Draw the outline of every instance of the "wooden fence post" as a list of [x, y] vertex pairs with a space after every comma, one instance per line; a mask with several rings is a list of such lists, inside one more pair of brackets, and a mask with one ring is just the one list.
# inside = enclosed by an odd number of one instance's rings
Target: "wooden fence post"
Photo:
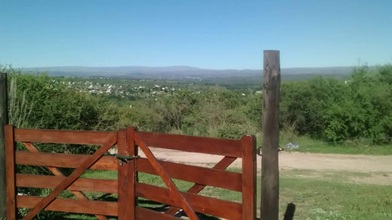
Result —
[[278, 220], [279, 214], [279, 166], [278, 159], [279, 137], [279, 111], [280, 89], [280, 51], [266, 50], [264, 53], [264, 61], [263, 92], [263, 113], [262, 130], [263, 136], [262, 155], [262, 159], [261, 204], [261, 219], [266, 220]]
[[4, 125], [8, 124], [8, 105], [7, 98], [8, 100], [7, 93], [7, 73], [4, 73], [0, 72], [0, 128], [0, 219], [5, 219], [7, 215], [6, 195], [5, 176], [6, 176], [5, 171], [6, 173], [5, 164], [5, 138]]

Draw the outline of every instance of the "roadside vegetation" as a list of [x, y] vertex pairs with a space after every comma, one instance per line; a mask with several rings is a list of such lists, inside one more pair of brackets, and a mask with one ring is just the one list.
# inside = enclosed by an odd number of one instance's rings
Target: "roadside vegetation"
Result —
[[[253, 86], [230, 89], [217, 85], [208, 85], [195, 82], [176, 82], [172, 80], [142, 80], [98, 77], [88, 78], [50, 77], [44, 74], [29, 75], [23, 74], [11, 68], [1, 67], [2, 71], [10, 72], [10, 114], [11, 123], [18, 127], [93, 130], [113, 130], [121, 127], [136, 126], [141, 130], [158, 132], [173, 133], [224, 138], [237, 138], [245, 134], [253, 134], [257, 136], [259, 145], [261, 145], [262, 97], [261, 82], [254, 82], [259, 88]], [[280, 118], [281, 136], [281, 147], [286, 148], [287, 144], [291, 143], [299, 146], [291, 150], [328, 153], [392, 154], [392, 80], [392, 65], [386, 65], [377, 69], [357, 68], [350, 77], [345, 79], [329, 78], [319, 76], [311, 79], [295, 81], [283, 81], [281, 88]]]
[[[9, 73], [9, 93], [10, 123], [17, 127], [30, 128], [88, 130], [114, 130], [128, 126], [137, 126], [140, 130], [225, 138], [237, 138], [245, 134], [253, 134], [257, 136], [258, 145], [261, 145], [262, 97], [261, 87], [247, 87], [231, 89], [217, 85], [153, 80], [104, 79], [98, 78], [80, 79], [59, 77], [55, 78], [43, 74], [33, 75], [23, 74], [11, 68], [1, 67], [0, 70]], [[280, 110], [281, 146], [287, 150], [307, 152], [388, 155], [392, 154], [392, 65], [385, 65], [376, 70], [370, 70], [365, 67], [356, 69], [348, 80], [320, 77], [299, 81], [283, 81]], [[368, 174], [346, 173], [332, 173], [333, 179], [321, 173], [310, 179], [308, 171], [286, 171], [281, 173], [281, 217], [288, 203], [296, 204], [295, 219], [391, 219], [391, 188], [374, 184], [360, 184], [347, 181], [347, 176]], [[41, 151], [52, 152], [89, 153], [95, 148], [85, 146], [51, 145], [36, 145]], [[238, 194], [207, 188], [204, 192], [208, 195], [236, 201], [240, 198]], [[104, 172], [85, 173], [85, 177], [100, 178], [116, 178], [116, 173]], [[17, 166], [18, 172], [41, 174], [47, 172], [46, 169]], [[45, 219], [58, 219], [62, 213], [42, 212], [38, 218]], [[45, 196], [50, 190], [27, 190], [20, 193]], [[155, 176], [145, 176], [145, 182], [154, 183], [158, 181]], [[89, 219], [89, 216], [67, 215], [69, 217]], [[188, 187], [187, 183], [176, 182], [182, 188]], [[98, 198], [104, 195], [88, 194], [92, 198]], [[62, 196], [71, 196], [65, 192]], [[19, 210], [22, 214], [27, 210]], [[18, 145], [19, 150], [24, 147]]]

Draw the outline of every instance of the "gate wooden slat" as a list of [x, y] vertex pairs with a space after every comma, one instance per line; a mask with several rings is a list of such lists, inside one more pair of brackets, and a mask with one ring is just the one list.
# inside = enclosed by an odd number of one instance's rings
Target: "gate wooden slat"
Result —
[[[108, 216], [117, 216], [119, 220], [126, 219], [159, 219], [168, 220], [179, 219], [172, 216], [182, 208], [191, 220], [199, 219], [195, 212], [208, 214], [227, 219], [256, 219], [256, 184], [255, 177], [256, 171], [255, 136], [244, 136], [239, 140], [234, 140], [143, 132], [130, 128], [114, 132], [69, 131], [55, 130], [14, 129], [10, 124], [5, 129], [6, 135], [6, 168], [12, 172], [7, 173], [7, 199], [8, 219], [12, 220], [16, 218], [16, 208], [27, 208], [32, 209], [23, 219], [32, 219], [40, 210], [47, 210], [78, 213], [92, 214], [103, 220]], [[189, 152], [222, 155], [223, 159], [211, 168], [158, 160], [149, 148], [162, 148]], [[73, 155], [39, 152], [31, 142], [102, 145], [93, 155]], [[207, 186], [217, 187], [242, 193], [242, 201], [238, 202], [227, 201], [197, 194]], [[55, 176], [48, 176], [25, 174], [15, 174], [15, 164], [19, 164], [35, 166], [46, 166]], [[79, 176], [87, 169], [112, 170], [118, 170], [118, 180], [83, 178]], [[118, 156], [132, 156], [137, 155], [138, 146], [143, 151], [146, 158], [131, 160], [120, 166], [117, 157], [102, 155], [117, 142]], [[16, 187], [39, 188], [46, 188], [53, 189], [48, 197], [16, 196]], [[154, 201], [169, 205], [165, 213], [158, 212], [137, 206], [137, 197], [142, 197]], [[165, 188], [137, 182], [138, 172], [142, 172], [160, 176], [167, 187]], [[82, 191], [101, 192], [119, 195], [117, 202], [94, 201], [88, 200]], [[173, 178], [195, 183], [187, 192], [181, 192], [173, 182]], [[238, 158], [242, 158], [242, 173], [231, 172], [224, 170]], [[56, 198], [63, 190], [70, 190], [79, 199], [70, 199]], [[23, 143], [30, 152], [22, 151], [15, 151], [15, 140]], [[65, 176], [58, 168], [76, 168], [69, 176]]]
[[4, 130], [5, 136], [5, 155], [6, 155], [5, 159], [6, 165], [5, 163], [6, 173], [6, 189], [7, 199], [6, 197], [7, 205], [7, 219], [12, 220], [16, 219], [16, 203], [15, 199], [16, 193], [16, 189], [15, 166], [15, 149], [14, 134], [14, 130], [13, 126], [9, 125], [6, 125]]
[[136, 133], [134, 137], [136, 142], [142, 150], [151, 164], [156, 170], [163, 181], [169, 189], [169, 191], [172, 197], [181, 204], [181, 206], [187, 215], [191, 220], [197, 220], [198, 218], [196, 214], [190, 205], [187, 201], [182, 195], [179, 191], [175, 184], [173, 182], [168, 174], [160, 164], [159, 162], [151, 151], [148, 147], [140, 137], [138, 133]]
[[[93, 192], [112, 193], [114, 194], [118, 192], [117, 180], [99, 179], [79, 178], [71, 185], [65, 190], [84, 191]], [[19, 187], [44, 188], [52, 189], [67, 178], [63, 176], [45, 176], [41, 175], [21, 174], [16, 174], [16, 186]]]
[[[218, 199], [185, 192], [181, 192], [182, 196], [189, 202], [195, 211], [221, 217], [228, 219], [241, 219], [242, 213], [242, 204], [234, 202], [226, 201]], [[172, 198], [170, 190], [165, 188], [150, 185], [142, 183], [138, 183], [136, 186], [136, 190], [137, 196], [150, 199], [151, 200], [178, 207], [181, 206], [181, 203], [173, 198]]]
[[[214, 169], [220, 170], [224, 170], [234, 162], [237, 158], [232, 157], [228, 157], [226, 156], [216, 164], [213, 168]], [[204, 184], [195, 184], [186, 192], [196, 194], [203, 190], [208, 184], [202, 185]], [[169, 208], [165, 213], [170, 214], [168, 215], [173, 215], [179, 211], [180, 210], [176, 207], [172, 206], [173, 207], [169, 207]], [[231, 182], [233, 181], [228, 181]]]
[[101, 145], [105, 143], [108, 139], [114, 135], [117, 135], [117, 132], [107, 132], [89, 131], [59, 130], [37, 129], [27, 129], [15, 128], [15, 141], [20, 142], [29, 142], [50, 143], [73, 144], [80, 144], [97, 145]]
[[[175, 163], [171, 162], [161, 161], [159, 162], [169, 175], [172, 178], [178, 179], [201, 184], [204, 185], [208, 185], [241, 192], [242, 191], [242, 187], [241, 183], [242, 177], [241, 173], [237, 173], [214, 168], [207, 168], [189, 165]], [[137, 171], [156, 175], [158, 173], [156, 171], [149, 162], [148, 159], [142, 158], [137, 160]], [[189, 175], [190, 172], [193, 175]]]
[[[58, 169], [54, 167], [48, 167], [46, 168], [56, 176], [65, 177], [65, 175]], [[87, 196], [83, 193], [79, 191], [71, 190], [71, 191], [78, 199], [87, 200], [88, 200]], [[39, 152], [37, 148], [31, 143], [27, 142], [29, 143], [24, 142], [23, 145], [31, 152]], [[100, 215], [96, 215], [96, 217], [100, 220], [106, 220], [108, 219], [104, 216]], [[57, 183], [60, 184], [60, 183], [61, 182]], [[64, 177], [64, 179], [63, 182], [65, 179]]]
[[[16, 164], [30, 165], [39, 166], [48, 166], [66, 168], [76, 168], [80, 166], [83, 161], [90, 157], [90, 155], [71, 155], [55, 153], [48, 153], [40, 152], [36, 153], [34, 152], [20, 151], [16, 151]], [[92, 167], [91, 165], [90, 169], [95, 170], [117, 170], [118, 166], [118, 160], [113, 156], [102, 156]]]
[[240, 140], [222, 139], [213, 138], [207, 137], [199, 137], [183, 135], [169, 134], [156, 133], [148, 132], [138, 132], [138, 134], [142, 140], [146, 143], [147, 146], [161, 148], [191, 152], [203, 153], [241, 158], [242, 156], [241, 147], [240, 149], [241, 144]]
[[[83, 200], [78, 200], [57, 198], [49, 205], [44, 210], [56, 211], [77, 213], [98, 215], [117, 216], [118, 212], [118, 206], [116, 202], [97, 201]], [[27, 196], [17, 196], [17, 200], [18, 208], [31, 208], [35, 207], [45, 198], [41, 197]]]
[[100, 158], [111, 147], [116, 143], [117, 139], [117, 135], [113, 135], [108, 141], [93, 154], [87, 159], [77, 168], [62, 182], [46, 197], [43, 199], [38, 203], [36, 205], [24, 218], [24, 219], [29, 220], [31, 220], [39, 211], [43, 209], [51, 203], [56, 197], [59, 194], [77, 179], [80, 175]]

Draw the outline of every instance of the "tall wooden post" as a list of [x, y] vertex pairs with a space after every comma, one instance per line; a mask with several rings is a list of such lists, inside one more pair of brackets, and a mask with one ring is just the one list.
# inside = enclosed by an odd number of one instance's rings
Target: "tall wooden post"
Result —
[[8, 124], [8, 120], [7, 87], [7, 74], [5, 73], [0, 73], [0, 128], [0, 219], [6, 219], [7, 215], [6, 216], [7, 206], [6, 200], [5, 171], [6, 173], [5, 164], [5, 140], [4, 125]]
[[262, 160], [261, 203], [261, 218], [264, 220], [278, 220], [279, 214], [279, 166], [278, 159], [279, 137], [279, 111], [280, 89], [280, 51], [266, 50], [264, 53], [264, 61], [263, 92], [263, 111], [262, 130], [263, 136], [262, 155], [261, 160]]

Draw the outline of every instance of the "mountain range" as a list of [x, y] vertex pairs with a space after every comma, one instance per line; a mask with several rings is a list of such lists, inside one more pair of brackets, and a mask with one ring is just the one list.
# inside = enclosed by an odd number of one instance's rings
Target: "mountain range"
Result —
[[[140, 79], [144, 78], [149, 79], [173, 79], [196, 78], [215, 78], [248, 77], [261, 77], [262, 73], [262, 69], [206, 69], [194, 67], [184, 66], [151, 67], [143, 66], [130, 66], [108, 67], [95, 67], [73, 66], [60, 66], [58, 67], [45, 67], [21, 68], [21, 71], [25, 73], [40, 73], [44, 72], [51, 76], [61, 76], [84, 77], [92, 77], [97, 76], [112, 77], [136, 78]], [[281, 71], [282, 76], [299, 75], [348, 75], [353, 71], [353, 67], [323, 67], [315, 68], [282, 68]]]

